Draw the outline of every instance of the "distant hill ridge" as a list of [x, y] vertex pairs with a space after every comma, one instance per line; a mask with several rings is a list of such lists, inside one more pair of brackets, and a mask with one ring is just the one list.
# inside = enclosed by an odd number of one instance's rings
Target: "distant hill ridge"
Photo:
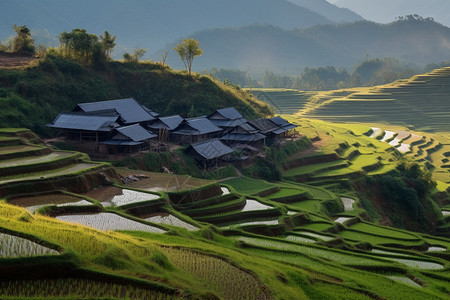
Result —
[[[314, 0], [326, 5], [320, 8], [320, 12], [315, 10], [314, 6], [302, 7], [286, 0], [179, 0], [149, 1], [143, 0], [121, 1], [98, 0], [94, 1], [84, 0], [71, 1], [67, 0], [48, 0], [44, 1], [24, 0], [19, 1], [9, 0], [2, 0], [0, 12], [0, 40], [6, 40], [13, 32], [10, 26], [15, 23], [19, 25], [26, 24], [30, 29], [41, 30], [39, 40], [49, 43], [62, 31], [69, 31], [75, 28], [83, 28], [95, 34], [100, 34], [107, 30], [112, 34], [118, 36], [117, 41], [124, 48], [140, 47], [155, 50], [176, 39], [201, 30], [222, 27], [236, 27], [254, 24], [269, 24], [287, 29], [302, 28], [319, 24], [332, 24], [335, 12], [342, 10], [329, 4], [324, 0]], [[336, 17], [342, 21], [352, 21], [359, 18], [355, 13]]]
[[[305, 67], [333, 66], [351, 68], [368, 57], [394, 57], [405, 63], [419, 66], [449, 60], [450, 28], [428, 19], [415, 19], [399, 20], [388, 24], [382, 24], [366, 21], [360, 21], [335, 25], [318, 25], [304, 29], [288, 30], [268, 25], [254, 25], [231, 29], [216, 29], [199, 32], [190, 36], [200, 41], [204, 54], [196, 60], [194, 67], [198, 72], [213, 67], [228, 69], [239, 69], [255, 73], [263, 73], [268, 70], [291, 75], [299, 75]], [[168, 56], [168, 63], [175, 68], [180, 68], [181, 65], [175, 53]]]

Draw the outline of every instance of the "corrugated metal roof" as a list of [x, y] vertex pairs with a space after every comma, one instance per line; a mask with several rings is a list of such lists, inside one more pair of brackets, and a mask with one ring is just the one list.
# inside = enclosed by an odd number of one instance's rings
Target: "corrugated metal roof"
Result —
[[283, 128], [289, 130], [287, 129], [292, 129], [297, 127], [297, 125], [295, 125], [289, 122], [283, 118], [279, 116], [268, 119], [271, 121], [275, 124]]
[[198, 143], [192, 144], [190, 146], [196, 153], [205, 159], [209, 159], [218, 158], [224, 155], [232, 153], [234, 151], [229, 147], [227, 146], [217, 139], [211, 139], [213, 140], [209, 140]]
[[91, 115], [83, 113], [61, 113], [55, 120], [47, 125], [48, 127], [64, 129], [86, 130], [89, 131], [97, 131], [108, 132], [115, 128], [118, 124], [116, 122], [119, 117], [116, 114], [115, 116]]
[[205, 117], [186, 119], [172, 132], [176, 134], [193, 135], [201, 135], [211, 133], [220, 132], [222, 129], [214, 125], [210, 120]]
[[145, 144], [142, 142], [138, 142], [123, 140], [107, 140], [100, 143], [101, 144], [109, 145], [124, 146], [133, 146]]
[[151, 139], [157, 137], [157, 135], [151, 133], [138, 124], [127, 126], [116, 128], [117, 131], [126, 137], [128, 137], [131, 141], [138, 142], [139, 142]]
[[156, 118], [147, 111], [148, 109], [140, 105], [135, 99], [131, 98], [127, 98], [125, 99], [120, 99], [78, 104], [78, 108], [85, 112], [92, 112], [106, 110], [111, 109], [115, 109], [120, 116], [124, 124], [136, 123], [154, 120]]
[[212, 122], [217, 126], [224, 127], [234, 127], [247, 122], [247, 120], [233, 107], [228, 107], [230, 108], [225, 108], [216, 110], [216, 111], [208, 116], [208, 119]]
[[266, 138], [266, 136], [260, 133], [249, 134], [241, 133], [229, 133], [220, 138], [221, 140], [234, 141], [246, 141], [251, 142], [260, 140]]
[[175, 116], [159, 117], [158, 120], [148, 126], [150, 128], [156, 129], [165, 128], [169, 130], [173, 130], [184, 120], [181, 116], [177, 115], [173, 115]]
[[269, 120], [265, 118], [262, 118], [254, 120], [248, 122], [254, 127], [261, 131], [260, 132], [264, 134], [268, 133], [272, 133], [279, 134], [284, 132], [287, 130], [285, 130]]
[[209, 119], [213, 124], [219, 127], [234, 127], [238, 126], [247, 122], [248, 121], [244, 118], [240, 118], [242, 119], [230, 120], [225, 120], [213, 119]]
[[242, 114], [237, 111], [234, 107], [228, 107], [230, 108], [225, 108], [216, 110], [216, 112], [220, 114], [225, 118], [229, 120], [234, 120], [243, 118]]

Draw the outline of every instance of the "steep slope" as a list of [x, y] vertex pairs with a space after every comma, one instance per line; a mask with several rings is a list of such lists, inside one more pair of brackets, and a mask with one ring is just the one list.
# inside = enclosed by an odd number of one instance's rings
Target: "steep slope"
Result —
[[338, 7], [325, 0], [287, 0], [301, 7], [305, 7], [322, 15], [335, 22], [349, 22], [363, 20], [361, 16], [347, 8]]
[[73, 110], [77, 103], [100, 101], [133, 97], [142, 104], [164, 115], [179, 114], [186, 116], [197, 116], [210, 113], [219, 107], [225, 107], [234, 106], [249, 118], [253, 119], [265, 114], [271, 114], [267, 105], [244, 91], [235, 89], [213, 80], [209, 77], [197, 75], [191, 76], [154, 63], [131, 64], [116, 62], [109, 64], [105, 70], [99, 71], [84, 67], [71, 61], [53, 57], [40, 61], [37, 66], [24, 69], [6, 69], [0, 68], [0, 125], [7, 127], [22, 127], [29, 128], [40, 134], [49, 133], [45, 127], [47, 123], [53, 120], [60, 112]]

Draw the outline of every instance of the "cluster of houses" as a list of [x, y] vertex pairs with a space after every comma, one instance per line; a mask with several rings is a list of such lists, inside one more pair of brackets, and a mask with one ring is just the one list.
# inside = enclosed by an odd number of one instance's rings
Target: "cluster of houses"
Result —
[[184, 118], [178, 115], [168, 116], [163, 116], [140, 104], [132, 98], [112, 100], [77, 104], [73, 111], [59, 114], [53, 122], [46, 125], [49, 127], [58, 129], [65, 139], [79, 141], [83, 143], [93, 143], [98, 153], [108, 155], [132, 154], [146, 150], [160, 151], [165, 148], [167, 144], [188, 145], [187, 152], [205, 165], [220, 158], [227, 157], [236, 150], [249, 151], [257, 151], [263, 147], [268, 139], [287, 136], [288, 132], [297, 127], [280, 117], [276, 117], [268, 119], [264, 118], [248, 121], [233, 107], [219, 109], [208, 116], [204, 116], [193, 118]]

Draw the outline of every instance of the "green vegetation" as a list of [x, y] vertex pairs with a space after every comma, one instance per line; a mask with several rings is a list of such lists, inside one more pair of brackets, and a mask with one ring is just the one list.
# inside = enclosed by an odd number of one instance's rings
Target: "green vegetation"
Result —
[[[45, 125], [50, 122], [62, 111], [70, 111], [79, 103], [85, 101], [97, 101], [133, 97], [146, 106], [164, 115], [177, 114], [195, 116], [207, 114], [219, 107], [226, 107], [233, 106], [250, 119], [271, 113], [269, 106], [247, 93], [213, 80], [209, 77], [196, 74], [192, 76], [172, 70], [165, 66], [150, 62], [135, 64], [131, 63], [113, 62], [108, 63], [105, 67], [109, 75], [105, 76], [105, 71], [97, 71], [70, 60], [61, 58], [58, 54], [50, 54], [44, 59], [39, 61], [38, 65], [23, 70], [15, 69], [0, 69], [0, 80], [2, 84], [0, 88], [0, 123], [7, 127], [23, 127], [28, 128], [41, 135], [52, 135]], [[91, 58], [86, 54], [86, 60]]]
[[[286, 298], [290, 299], [326, 297], [332, 299], [342, 295], [364, 299], [367, 295], [391, 298], [418, 297], [422, 299], [447, 297], [443, 282], [447, 280], [450, 240], [372, 224], [354, 217], [343, 225], [334, 223], [335, 218], [364, 215], [362, 208], [345, 211], [339, 196], [321, 187], [286, 181], [271, 182], [245, 177], [238, 177], [221, 182], [225, 187], [213, 181], [196, 179], [185, 175], [164, 174], [120, 168], [100, 169], [70, 176], [68, 182], [61, 179], [66, 175], [56, 174], [48, 178], [37, 178], [35, 185], [29, 186], [27, 167], [39, 163], [50, 166], [62, 159], [57, 153], [64, 153], [63, 158], [78, 159], [80, 164], [89, 163], [87, 157], [74, 153], [54, 151], [45, 147], [29, 132], [22, 130], [0, 130], [0, 138], [6, 143], [5, 147], [16, 147], [15, 151], [4, 151], [9, 159], [0, 161], [0, 171], [13, 165], [17, 169], [16, 188], [0, 184], [0, 191], [4, 201], [0, 201], [0, 265], [2, 297], [23, 299], [36, 298], [58, 298], [63, 299], [84, 298], [97, 299], [112, 298], [199, 299], [212, 298], [235, 299]], [[286, 166], [294, 162], [284, 159], [288, 157], [301, 164], [304, 138], [299, 143], [267, 152], [268, 157]], [[415, 167], [396, 171], [410, 180], [427, 183], [427, 174]], [[165, 153], [141, 159], [152, 168], [158, 168], [162, 159], [170, 160]], [[420, 287], [395, 284], [384, 275], [415, 279]], [[141, 179], [123, 187], [116, 181], [120, 178], [138, 173]], [[333, 145], [330, 139], [331, 147], [346, 157], [351, 156], [344, 146]], [[39, 148], [41, 152], [31, 152], [26, 147], [18, 151], [17, 145]], [[358, 148], [362, 150], [366, 136], [362, 136]], [[353, 157], [349, 162], [361, 167]], [[106, 206], [107, 202], [121, 204], [117, 206]], [[93, 182], [96, 173], [102, 180]], [[428, 245], [436, 247], [427, 253]], [[73, 192], [60, 191], [69, 187]], [[43, 206], [36, 210], [31, 209], [36, 206]]]

